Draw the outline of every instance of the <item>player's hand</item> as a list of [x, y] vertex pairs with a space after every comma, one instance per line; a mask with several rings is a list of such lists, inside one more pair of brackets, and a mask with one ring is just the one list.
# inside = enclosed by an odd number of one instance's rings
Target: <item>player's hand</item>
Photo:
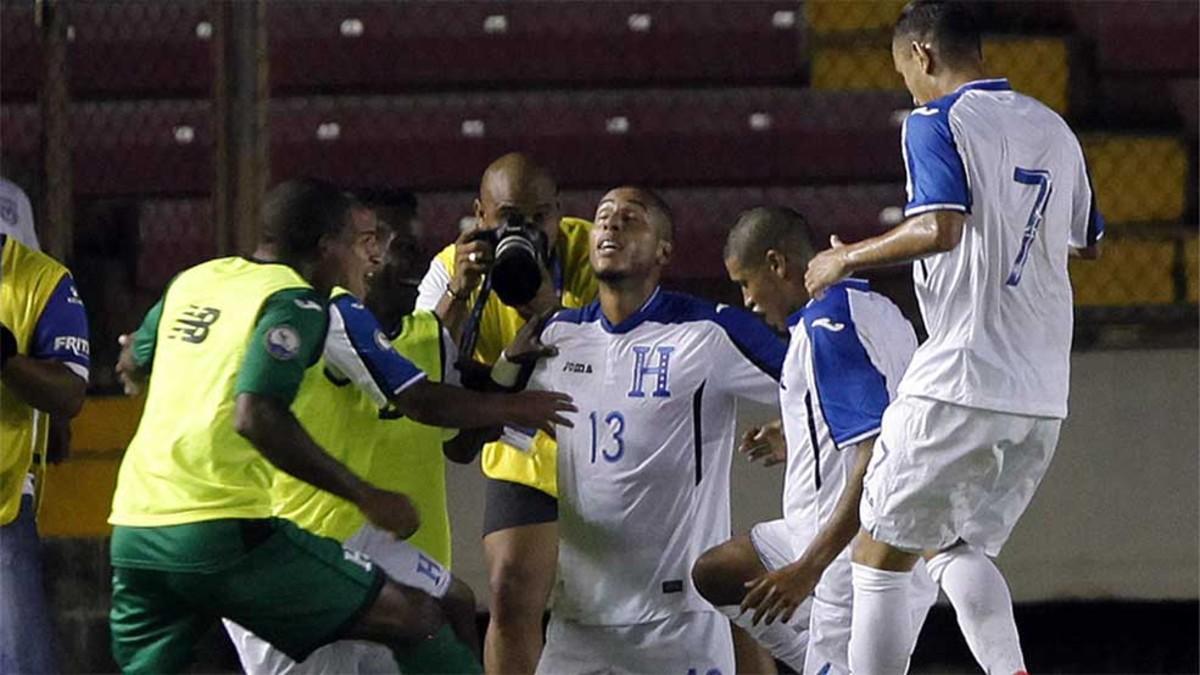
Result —
[[455, 270], [449, 285], [450, 290], [457, 296], [464, 297], [479, 287], [483, 276], [491, 266], [494, 253], [492, 245], [488, 242], [476, 238], [482, 229], [477, 226], [462, 233], [455, 242]]
[[741, 604], [741, 612], [754, 611], [752, 625], [758, 625], [761, 621], [770, 626], [778, 618], [784, 623], [790, 621], [797, 607], [811, 595], [821, 575], [821, 570], [815, 570], [804, 564], [802, 560], [761, 576], [744, 584], [749, 591]]
[[833, 235], [830, 239], [831, 248], [818, 253], [809, 263], [805, 276], [805, 284], [810, 297], [819, 298], [827, 288], [850, 275], [846, 259], [846, 247], [837, 236]]
[[506, 421], [513, 426], [528, 428], [537, 428], [553, 436], [555, 426], [573, 427], [573, 423], [563, 414], [579, 411], [569, 395], [557, 392], [537, 391], [523, 391], [515, 393], [502, 395], [508, 398], [511, 412], [507, 416]]
[[759, 427], [752, 427], [745, 432], [737, 449], [738, 453], [742, 454], [751, 462], [762, 460], [764, 467], [772, 467], [787, 461], [787, 446], [782, 429], [782, 423], [780, 419]]
[[527, 321], [504, 351], [505, 358], [510, 362], [524, 366], [535, 364], [539, 359], [555, 356], [558, 349], [552, 345], [546, 345], [541, 342], [541, 333], [546, 323], [556, 310], [556, 306], [535, 315]]
[[357, 506], [372, 524], [402, 539], [406, 539], [414, 534], [420, 525], [420, 517], [417, 507], [407, 495], [368, 486], [357, 501]]
[[134, 396], [140, 394], [144, 378], [144, 374], [135, 362], [133, 355], [133, 337], [130, 333], [118, 336], [118, 342], [121, 347], [119, 358], [115, 368], [118, 378], [122, 384], [125, 395]]

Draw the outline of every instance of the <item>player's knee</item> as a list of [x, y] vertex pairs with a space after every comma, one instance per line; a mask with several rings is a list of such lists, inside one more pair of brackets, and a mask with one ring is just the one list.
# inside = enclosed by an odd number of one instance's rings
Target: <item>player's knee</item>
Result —
[[708, 550], [695, 561], [691, 571], [693, 583], [700, 595], [713, 605], [719, 606], [740, 603], [742, 594], [738, 593], [736, 580], [731, 580], [732, 574], [723, 545]]

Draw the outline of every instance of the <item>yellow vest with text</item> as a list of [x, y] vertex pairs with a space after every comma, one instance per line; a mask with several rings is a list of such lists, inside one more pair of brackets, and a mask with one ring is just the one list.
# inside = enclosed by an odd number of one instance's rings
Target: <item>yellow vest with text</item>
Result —
[[121, 465], [109, 523], [126, 526], [163, 526], [225, 518], [265, 518], [271, 516], [270, 487], [273, 469], [267, 459], [234, 429], [236, 379], [265, 301], [273, 294], [282, 290], [311, 288], [292, 268], [279, 264], [264, 264], [237, 257], [212, 260], [180, 273], [172, 282], [164, 297], [144, 411]]
[[[69, 274], [67, 269], [49, 256], [25, 246], [11, 236], [5, 238], [0, 266], [0, 320], [15, 336], [19, 353], [28, 354], [37, 324], [49, 300], [62, 279]], [[31, 407], [5, 385], [0, 384], [0, 526], [12, 522], [18, 514], [24, 481], [34, 455], [45, 451], [50, 416]]]
[[[449, 432], [382, 411], [351, 383], [336, 383], [326, 374], [323, 360], [307, 373], [293, 408], [298, 419], [318, 444], [357, 475], [378, 487], [407, 494], [418, 507], [421, 520], [419, 529], [408, 541], [448, 568], [451, 563], [450, 527], [446, 501], [443, 441]], [[292, 521], [308, 531], [345, 542], [367, 521], [356, 505], [277, 470], [272, 487], [273, 514]], [[432, 312], [418, 311], [404, 318], [402, 332], [392, 341], [393, 347], [425, 373], [429, 381], [438, 382], [442, 379], [441, 323]]]
[[[529, 453], [501, 442], [485, 444], [481, 459], [481, 466], [485, 474], [491, 478], [519, 483], [542, 491], [552, 496], [557, 496], [556, 483], [557, 448], [552, 438], [539, 430]], [[589, 260], [591, 222], [575, 218], [562, 218], [555, 251], [562, 266], [561, 304], [567, 308], [580, 308], [593, 301], [597, 292], [597, 285]], [[503, 304], [494, 293], [486, 302], [480, 324], [475, 357], [488, 364], [494, 363], [503, 349], [513, 340], [525, 321], [515, 309]], [[455, 246], [451, 244], [436, 256], [453, 278], [454, 272]], [[468, 307], [473, 307], [478, 292], [469, 298]]]

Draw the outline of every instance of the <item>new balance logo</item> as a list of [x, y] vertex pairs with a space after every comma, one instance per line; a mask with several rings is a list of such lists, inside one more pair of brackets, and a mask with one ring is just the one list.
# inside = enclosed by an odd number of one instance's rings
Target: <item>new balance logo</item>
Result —
[[167, 339], [179, 339], [194, 344], [202, 343], [209, 335], [210, 326], [218, 320], [221, 314], [219, 309], [211, 307], [202, 307], [194, 305], [189, 305], [188, 309], [184, 310], [176, 320]]
[[834, 332], [839, 332], [845, 328], [844, 323], [835, 322], [828, 318], [824, 317], [812, 321], [811, 326], [815, 328], [819, 327]]
[[590, 364], [572, 362], [568, 361], [563, 367], [562, 372], [581, 374], [593, 374], [593, 369]]

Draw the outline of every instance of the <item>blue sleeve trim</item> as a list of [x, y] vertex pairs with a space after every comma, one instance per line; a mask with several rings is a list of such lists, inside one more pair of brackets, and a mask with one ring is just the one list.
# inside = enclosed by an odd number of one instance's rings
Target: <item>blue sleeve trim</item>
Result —
[[38, 319], [30, 346], [30, 355], [36, 358], [54, 360], [79, 366], [86, 370], [90, 368], [90, 348], [87, 318], [84, 305], [70, 276], [66, 275], [59, 282]]
[[949, 121], [949, 113], [958, 96], [949, 96], [914, 110], [905, 120], [902, 133], [903, 139], [902, 146], [907, 174], [907, 201], [904, 212], [907, 217], [934, 210], [952, 210], [970, 213], [972, 202], [966, 171], [958, 151]]
[[1086, 241], [1088, 246], [1094, 245], [1104, 236], [1106, 223], [1096, 204], [1095, 190], [1091, 180], [1089, 171], [1087, 177], [1091, 197], [1090, 198]]
[[862, 342], [851, 314], [846, 286], [833, 286], [822, 299], [806, 308], [804, 325], [811, 346], [815, 377], [815, 385], [823, 415], [836, 445], [841, 448], [858, 441], [879, 428], [883, 413], [889, 402], [885, 376], [874, 366]]
[[366, 367], [380, 390], [387, 396], [394, 396], [414, 382], [424, 377], [424, 372], [394, 349], [375, 317], [352, 295], [345, 294], [333, 299], [332, 304], [342, 317], [347, 336], [355, 353]]
[[776, 381], [780, 380], [783, 363], [787, 350], [787, 343], [756, 316], [749, 312], [728, 306], [720, 306], [713, 309], [713, 319], [725, 332], [741, 353], [753, 364]]

